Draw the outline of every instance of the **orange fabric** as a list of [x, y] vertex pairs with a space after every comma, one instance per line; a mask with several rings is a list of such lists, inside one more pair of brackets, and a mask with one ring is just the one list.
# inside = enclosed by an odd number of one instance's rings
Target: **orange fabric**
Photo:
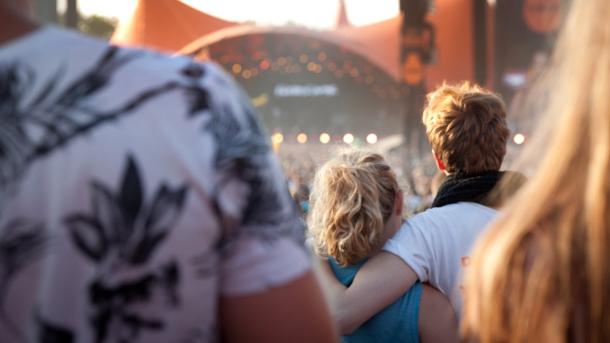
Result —
[[[174, 52], [181, 50], [192, 50], [195, 46], [218, 41], [233, 36], [261, 31], [282, 30], [277, 28], [263, 28], [247, 25], [241, 25], [214, 17], [201, 12], [177, 0], [139, 0], [135, 13], [129, 21], [121, 25], [111, 41], [118, 44], [144, 46]], [[474, 56], [473, 27], [473, 0], [435, 0], [435, 11], [428, 17], [436, 29], [436, 40], [437, 58], [435, 64], [427, 66], [426, 81], [429, 88], [433, 88], [444, 81], [453, 82], [464, 80], [473, 80], [474, 74], [473, 60]], [[313, 35], [319, 35], [334, 43], [342, 45], [367, 58], [398, 81], [401, 77], [399, 41], [400, 37], [401, 15], [387, 20], [361, 27], [345, 26], [324, 32], [308, 31]]]
[[435, 12], [428, 17], [436, 29], [436, 37], [437, 59], [436, 64], [429, 66], [427, 73], [427, 85], [429, 89], [434, 88], [445, 80], [449, 82], [456, 82], [464, 80], [474, 81], [474, 42], [473, 37], [474, 33], [473, 24], [473, 0], [435, 0]]
[[135, 11], [129, 20], [120, 24], [117, 30], [111, 39], [111, 42], [119, 45], [140, 46], [171, 52], [177, 51], [187, 44], [202, 36], [236, 24], [203, 13], [177, 0], [138, 0]]
[[[473, 80], [474, 76], [473, 60], [474, 56], [473, 27], [473, 0], [436, 0], [435, 11], [428, 17], [436, 30], [436, 62], [428, 66], [426, 72], [426, 80], [429, 90], [444, 82], [456, 82], [464, 80]], [[360, 52], [387, 71], [396, 81], [401, 79], [399, 38], [402, 18], [399, 16], [367, 26], [342, 28], [336, 30], [332, 33], [355, 43], [361, 47]]]
[[336, 28], [345, 27], [351, 26], [351, 25], [348, 18], [345, 4], [344, 0], [339, 0], [339, 8], [338, 12], [335, 26]]
[[358, 27], [350, 27], [340, 28], [334, 31], [330, 32], [331, 35], [340, 37], [351, 45], [359, 52], [391, 75], [396, 80], [400, 80], [400, 58], [399, 51], [400, 29], [402, 19], [400, 15], [397, 17], [369, 25]]

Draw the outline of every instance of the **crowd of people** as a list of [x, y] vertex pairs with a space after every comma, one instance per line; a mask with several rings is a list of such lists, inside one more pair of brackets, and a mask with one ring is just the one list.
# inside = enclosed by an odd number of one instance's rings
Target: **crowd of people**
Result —
[[358, 150], [328, 153], [320, 167], [312, 159], [278, 159], [248, 99], [231, 78], [213, 64], [146, 51], [115, 47], [70, 31], [41, 25], [31, 18], [27, 0], [0, 0], [0, 295], [0, 342], [339, 342], [481, 342], [610, 342], [610, 186], [607, 175], [610, 165], [610, 3], [606, 0], [573, 0], [548, 71], [539, 80], [547, 115], [514, 170], [501, 171], [509, 137], [504, 100], [492, 91], [467, 83], [443, 85], [428, 94], [422, 120], [438, 172], [433, 178], [421, 170], [401, 171], [382, 153]]
[[[282, 169], [287, 178], [289, 190], [304, 217], [309, 211], [309, 196], [315, 175], [317, 169], [328, 160], [341, 153], [352, 148], [338, 145], [329, 148], [321, 149], [317, 148], [295, 151], [287, 149], [279, 150], [278, 155], [282, 165]], [[421, 163], [406, 172], [402, 166], [400, 156], [392, 152], [369, 151], [382, 154], [397, 175], [397, 179], [403, 192], [403, 217], [408, 218], [429, 208], [445, 175], [441, 172], [430, 173], [429, 169], [433, 166], [433, 159], [428, 163]], [[353, 148], [357, 150], [365, 150], [360, 148]]]

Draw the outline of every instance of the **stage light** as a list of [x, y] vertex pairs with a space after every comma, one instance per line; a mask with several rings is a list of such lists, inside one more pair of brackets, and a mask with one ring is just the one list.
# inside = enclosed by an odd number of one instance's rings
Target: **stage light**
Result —
[[370, 144], [375, 144], [377, 142], [378, 138], [376, 134], [372, 133], [371, 132], [368, 136], [367, 134], [366, 141]]
[[239, 74], [242, 70], [242, 66], [239, 64], [233, 64], [232, 68], [232, 72], [235, 74]]
[[327, 56], [325, 52], [320, 52], [319, 51], [318, 56], [319, 61], [324, 62], [326, 60]]
[[279, 132], [275, 133], [274, 133], [271, 138], [273, 143], [276, 144], [281, 144], [283, 142], [284, 138], [283, 134]]
[[297, 136], [297, 142], [301, 144], [305, 144], [307, 142], [308, 138], [308, 136], [304, 133], [299, 133]]
[[514, 88], [517, 88], [523, 86], [527, 81], [525, 73], [521, 72], [507, 72], [503, 77], [503, 81], [510, 86]]
[[331, 138], [329, 134], [327, 133], [322, 133], [319, 138], [319, 139], [322, 144], [326, 144], [330, 142]]
[[520, 145], [524, 143], [526, 139], [524, 135], [520, 133], [518, 133], [514, 135], [513, 140], [515, 144]]
[[354, 136], [350, 133], [348, 133], [344, 135], [343, 138], [344, 143], [348, 144], [352, 144], [354, 141]]

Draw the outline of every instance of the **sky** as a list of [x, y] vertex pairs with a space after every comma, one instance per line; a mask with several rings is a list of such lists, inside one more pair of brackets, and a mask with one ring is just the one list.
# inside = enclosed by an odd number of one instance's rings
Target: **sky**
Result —
[[[338, 0], [183, 0], [181, 1], [212, 15], [232, 21], [253, 21], [265, 25], [281, 25], [291, 22], [312, 28], [324, 29], [332, 27], [336, 20], [338, 5]], [[358, 0], [345, 0], [349, 19], [352, 24], [358, 26], [372, 23], [393, 17], [399, 13], [399, 0], [378, 0], [374, 1]], [[86, 15], [95, 14], [116, 17], [120, 20], [126, 18], [135, 6], [136, 0], [79, 0], [79, 10]], [[63, 0], [59, 0], [60, 9], [64, 7]]]

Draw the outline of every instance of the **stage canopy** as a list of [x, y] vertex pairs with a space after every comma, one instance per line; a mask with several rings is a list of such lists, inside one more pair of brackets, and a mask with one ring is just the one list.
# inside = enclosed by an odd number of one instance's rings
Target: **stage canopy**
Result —
[[203, 36], [238, 24], [208, 15], [189, 6], [177, 0], [138, 0], [134, 11], [127, 21], [121, 21], [110, 42], [120, 45], [147, 47], [168, 52], [175, 52], [191, 42]]
[[[190, 54], [199, 59], [211, 59], [223, 66], [247, 91], [269, 131], [283, 134], [286, 142], [297, 142], [299, 137], [308, 137], [308, 142], [317, 141], [321, 135], [328, 133], [331, 141], [341, 141], [346, 134], [354, 135], [355, 142], [363, 141], [372, 133], [382, 138], [404, 133], [406, 125], [417, 125], [419, 118], [404, 119], [404, 89], [401, 85], [402, 69], [400, 62], [401, 16], [364, 26], [354, 26], [350, 23], [342, 0], [336, 2], [328, 1], [329, 7], [320, 11], [338, 11], [335, 28], [321, 31], [295, 27], [267, 27], [227, 21], [202, 12], [178, 0], [139, 0], [132, 17], [121, 24], [111, 41], [119, 45], [142, 46], [169, 52]], [[474, 71], [473, 12], [474, 0], [434, 0], [435, 8], [428, 17], [436, 32], [436, 49], [432, 63], [426, 67], [426, 84], [430, 89], [444, 81], [453, 82], [473, 79]]]
[[[240, 34], [246, 35], [258, 32], [261, 28], [256, 26], [231, 22], [201, 12], [177, 0], [139, 0], [133, 15], [126, 21], [121, 23], [111, 41], [119, 45], [142, 46], [170, 52], [186, 51], [195, 47], [235, 37]], [[427, 84], [432, 88], [444, 81], [453, 82], [473, 79], [473, 39], [472, 16], [473, 0], [436, 0], [434, 10], [429, 17], [436, 29], [436, 60], [427, 69]], [[343, 6], [339, 6], [337, 25], [334, 29], [323, 31], [306, 30], [327, 40], [351, 50], [369, 60], [395, 80], [399, 82], [401, 75], [399, 48], [401, 17], [397, 17], [369, 25], [358, 27], [350, 25]], [[338, 10], [330, 0], [329, 5], [328, 11]]]
[[300, 133], [316, 137], [325, 131], [340, 137], [333, 137], [340, 141], [343, 134], [354, 133], [361, 139], [370, 133], [386, 136], [400, 133], [403, 123], [401, 119], [402, 107], [400, 84], [385, 71], [364, 56], [345, 46], [342, 40], [314, 31], [296, 28], [269, 28], [236, 26], [225, 30], [220, 34], [211, 34], [193, 43], [182, 51], [199, 59], [216, 61], [234, 76], [250, 95], [254, 104], [270, 129], [295, 137]]

